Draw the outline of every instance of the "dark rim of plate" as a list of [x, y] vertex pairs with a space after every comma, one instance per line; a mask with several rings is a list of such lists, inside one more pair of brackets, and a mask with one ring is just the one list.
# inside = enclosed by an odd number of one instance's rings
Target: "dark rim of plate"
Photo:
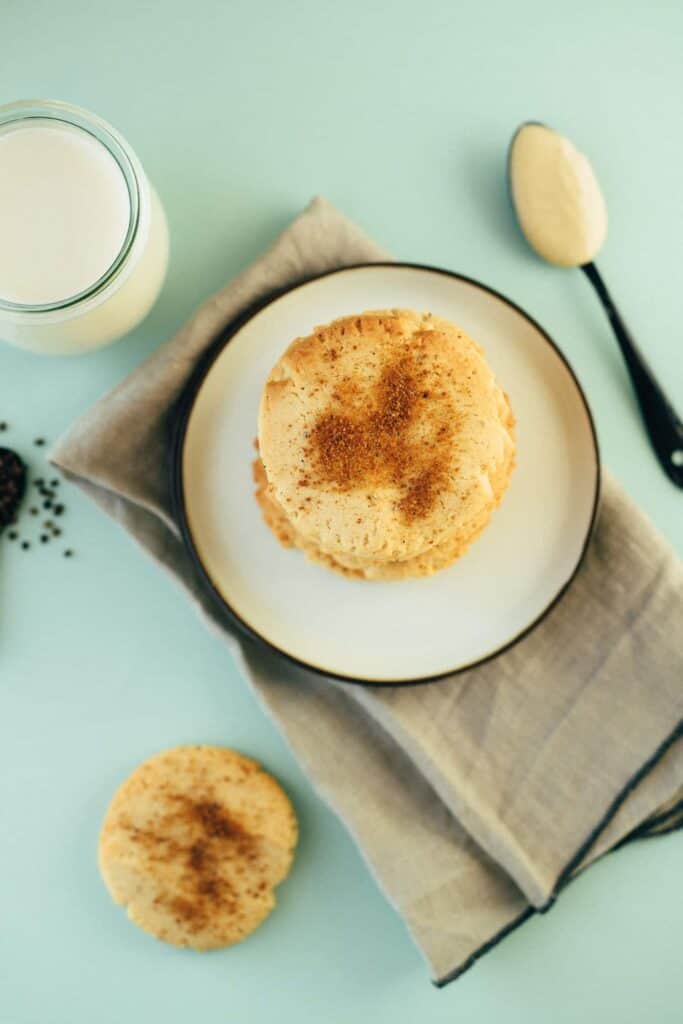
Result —
[[[293, 664], [322, 676], [347, 683], [369, 686], [409, 686], [435, 682], [487, 663], [511, 648], [534, 630], [549, 614], [562, 598], [575, 578], [584, 560], [597, 522], [601, 492], [601, 460], [595, 423], [584, 391], [571, 365], [557, 344], [532, 316], [506, 296], [474, 279], [462, 274], [424, 264], [386, 261], [348, 265], [306, 278], [292, 285], [271, 292], [245, 310], [229, 323], [208, 346], [189, 379], [170, 415], [171, 442], [169, 448], [170, 485], [173, 515], [193, 564], [207, 592], [232, 626], [244, 636], [259, 643]], [[584, 408], [592, 439], [595, 459], [595, 487], [592, 510], [581, 551], [572, 572], [543, 611], [521, 631], [496, 650], [472, 662], [438, 674], [408, 679], [368, 680], [331, 671], [300, 659], [278, 647], [243, 620], [219, 591], [203, 562], [195, 545], [186, 512], [182, 468], [184, 444], [192, 409], [205, 378], [218, 356], [240, 329], [260, 311], [282, 296], [327, 277], [370, 268], [410, 269], [450, 277], [477, 288], [504, 303], [526, 319], [544, 339], [564, 365], [576, 388]]]

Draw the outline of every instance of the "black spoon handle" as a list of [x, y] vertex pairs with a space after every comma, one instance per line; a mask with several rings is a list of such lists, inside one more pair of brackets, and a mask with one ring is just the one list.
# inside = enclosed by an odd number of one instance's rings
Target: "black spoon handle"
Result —
[[628, 369], [640, 408], [643, 420], [655, 452], [664, 471], [674, 484], [683, 489], [683, 425], [629, 331], [614, 303], [603, 280], [594, 263], [590, 262], [581, 267], [598, 294], [612, 326]]

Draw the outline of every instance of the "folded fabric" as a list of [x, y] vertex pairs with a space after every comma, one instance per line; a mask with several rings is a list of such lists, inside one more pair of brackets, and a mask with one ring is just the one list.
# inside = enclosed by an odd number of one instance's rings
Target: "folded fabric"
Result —
[[201, 583], [184, 548], [171, 510], [167, 458], [177, 401], [204, 350], [230, 322], [270, 294], [334, 267], [387, 259], [387, 255], [323, 199], [315, 199], [259, 260], [202, 306], [184, 328], [78, 422], [56, 446], [52, 459], [184, 586], [211, 625], [220, 632], [315, 787], [346, 824], [385, 893], [406, 922], [437, 984], [457, 976], [478, 956], [536, 910], [546, 909], [569, 878], [630, 836], [656, 834], [680, 824], [683, 777], [683, 646], [681, 639], [683, 568], [666, 543], [608, 475], [604, 483], [600, 518], [584, 564], [568, 592], [541, 624], [516, 646], [485, 665], [423, 687], [367, 687], [348, 685], [302, 670], [234, 632]]

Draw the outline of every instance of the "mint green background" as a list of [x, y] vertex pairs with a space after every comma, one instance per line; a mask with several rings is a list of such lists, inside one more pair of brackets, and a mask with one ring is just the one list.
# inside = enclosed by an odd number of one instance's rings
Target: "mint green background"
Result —
[[[377, 890], [344, 830], [317, 798], [253, 698], [223, 645], [202, 627], [179, 590], [85, 499], [71, 490], [67, 523], [77, 559], [66, 563], [55, 546], [23, 553], [7, 542], [0, 545], [0, 1024], [119, 1024], [126, 1022], [444, 1022], [675, 1022], [683, 1014], [681, 835], [634, 845], [606, 859], [568, 889], [549, 915], [530, 921], [446, 991], [434, 990], [399, 919]], [[683, 408], [682, 189], [683, 6], [676, 2], [456, 3], [451, 0], [252, 2], [4, 0], [0, 4], [0, 99], [45, 96], [83, 104], [114, 123], [135, 147], [168, 210], [173, 258], [162, 297], [146, 323], [122, 343], [89, 357], [51, 361], [0, 346], [0, 416], [13, 424], [8, 439], [41, 469], [35, 435], [55, 436], [171, 333], [201, 300], [259, 253], [315, 192], [322, 192], [400, 258], [442, 265], [473, 275], [510, 295], [546, 326], [569, 355], [592, 401], [607, 464], [679, 549], [683, 550], [683, 499], [661, 474], [645, 442], [626, 377], [602, 314], [579, 273], [546, 268], [524, 247], [507, 206], [502, 179], [505, 144], [518, 121], [538, 117], [566, 132], [591, 156], [608, 198], [612, 225], [601, 266], [639, 339]], [[266, 762], [290, 790], [301, 821], [301, 848], [276, 914], [241, 947], [204, 956], [172, 950], [144, 936], [109, 902], [94, 861], [99, 824], [113, 790], [137, 762], [163, 746], [189, 741], [231, 744]]]

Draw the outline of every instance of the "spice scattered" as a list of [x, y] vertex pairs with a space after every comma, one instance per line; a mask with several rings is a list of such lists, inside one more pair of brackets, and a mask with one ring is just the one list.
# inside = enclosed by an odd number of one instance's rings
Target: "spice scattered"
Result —
[[11, 530], [8, 534], [8, 538], [11, 542], [12, 541], [16, 540], [18, 538], [18, 534], [15, 530]]
[[64, 504], [59, 503], [54, 506], [54, 513], [57, 517], [63, 515], [65, 508]]
[[69, 558], [73, 557], [74, 553], [72, 549], [66, 549], [64, 552], [64, 557]]
[[30, 547], [30, 542], [25, 540], [21, 542], [21, 548], [24, 550], [28, 550]]
[[[410, 353], [386, 366], [370, 394], [361, 395], [349, 410], [348, 403], [339, 403], [320, 415], [311, 432], [311, 441], [306, 453], [323, 480], [344, 490], [392, 485], [399, 488], [402, 494], [398, 507], [405, 520], [410, 522], [428, 515], [448, 481], [453, 422], [447, 403], [428, 402], [431, 393], [424, 387], [429, 374]], [[419, 423], [419, 432], [413, 429]]]
[[[132, 824], [127, 827], [128, 838], [136, 846], [142, 848], [150, 859], [159, 863], [172, 863], [178, 859], [183, 867], [183, 895], [157, 895], [157, 902], [168, 907], [192, 934], [204, 929], [217, 911], [223, 910], [232, 915], [240, 915], [238, 896], [230, 881], [221, 870], [221, 864], [228, 860], [238, 859], [256, 867], [263, 863], [263, 847], [258, 837], [251, 834], [219, 804], [211, 799], [195, 800], [184, 794], [173, 794], [173, 810], [157, 817], [155, 829], [141, 829]], [[260, 883], [259, 892], [264, 891], [265, 883]]]
[[40, 540], [42, 544], [49, 542], [49, 537], [45, 534], [40, 535]]
[[442, 489], [445, 482], [445, 474], [444, 467], [435, 461], [410, 482], [406, 493], [399, 504], [399, 508], [408, 521], [423, 518], [431, 509], [435, 503], [437, 495]]
[[8, 428], [8, 423], [4, 421], [0, 421], [0, 432], [5, 432]]

